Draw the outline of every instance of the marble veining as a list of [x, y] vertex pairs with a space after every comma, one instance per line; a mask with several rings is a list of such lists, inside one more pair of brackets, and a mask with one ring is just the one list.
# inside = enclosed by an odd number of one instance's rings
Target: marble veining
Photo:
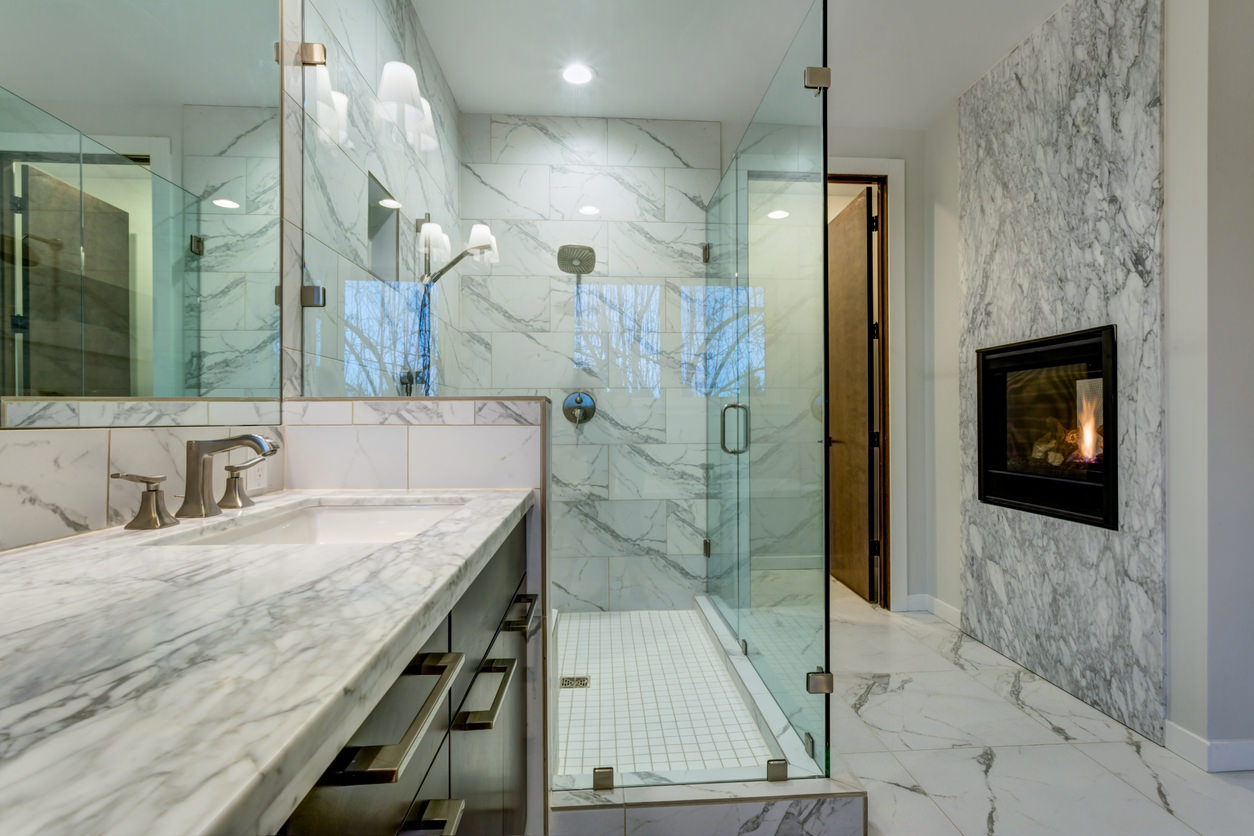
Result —
[[0, 606], [5, 612], [0, 655], [6, 674], [0, 685], [0, 722], [8, 731], [0, 745], [0, 827], [6, 834], [103, 833], [272, 833], [530, 507], [531, 491], [373, 492], [293, 492], [262, 498], [256, 508], [207, 521], [184, 521], [180, 538], [197, 528], [218, 529], [315, 504], [455, 503], [462, 507], [414, 539], [393, 544], [301, 547], [159, 545], [169, 532], [98, 532], [58, 544], [11, 551], [0, 564]]
[[[963, 458], [963, 629], [989, 646], [1156, 741], [1162, 741], [1165, 711], [1164, 622], [1164, 492], [1162, 318], [1162, 0], [1073, 0], [961, 98], [959, 123], [963, 317], [960, 339], [961, 446]], [[1118, 385], [1120, 429], [1120, 530], [1115, 532], [983, 504], [976, 499], [976, 349], [1107, 324], [1118, 327]]]

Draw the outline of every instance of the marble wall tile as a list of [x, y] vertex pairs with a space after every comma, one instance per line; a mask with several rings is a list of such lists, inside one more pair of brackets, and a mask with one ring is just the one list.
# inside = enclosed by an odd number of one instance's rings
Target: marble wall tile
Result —
[[706, 559], [703, 555], [691, 556], [670, 555], [662, 556], [640, 556], [609, 557], [610, 611], [665, 609], [692, 609], [694, 596], [706, 592]]
[[378, 14], [373, 4], [359, 0], [310, 0], [306, 5], [306, 27], [309, 27], [309, 12], [313, 11], [326, 22], [327, 27], [342, 43], [363, 75], [370, 79], [377, 79], [382, 66], [376, 66], [379, 53], [376, 21]]
[[[300, 103], [300, 94], [293, 94], [290, 89], [282, 98], [283, 115], [282, 136], [284, 153], [282, 160], [282, 190], [281, 207], [284, 220], [303, 228], [304, 220], [304, 149], [305, 115]], [[304, 68], [290, 67], [289, 71], [298, 76]]]
[[556, 445], [552, 451], [550, 489], [551, 499], [572, 501], [610, 499], [609, 472], [610, 446], [598, 444]]
[[411, 428], [409, 436], [409, 487], [414, 488], [469, 488], [473, 487], [514, 488], [522, 487], [541, 488], [542, 435], [539, 427], [503, 426], [477, 426], [455, 427], [424, 426]]
[[504, 387], [524, 380], [535, 386], [554, 388], [588, 388], [600, 385], [607, 374], [607, 370], [577, 363], [573, 357], [574, 335], [567, 333], [497, 333], [492, 335], [492, 385]]
[[703, 555], [703, 542], [707, 536], [706, 521], [707, 517], [706, 500], [702, 498], [688, 500], [668, 500], [667, 528], [668, 552], [671, 555]]
[[499, 163], [529, 163], [595, 165], [606, 165], [608, 151], [607, 120], [601, 118], [494, 115], [490, 117], [491, 161]]
[[639, 223], [622, 223], [611, 225], [609, 240], [609, 265], [612, 275], [705, 278], [705, 266], [702, 261], [702, 246], [706, 239], [705, 224]]
[[515, 160], [493, 160], [491, 145], [492, 116], [487, 114], [474, 114], [462, 113], [460, 119], [462, 144], [461, 149], [461, 162], [466, 163], [512, 162]]
[[[183, 188], [199, 198], [199, 210], [201, 214], [238, 214], [248, 202], [247, 174], [248, 159], [240, 157], [207, 157], [185, 156], [183, 160]], [[234, 201], [240, 208], [228, 209], [217, 206], [212, 202], [219, 199]]]
[[367, 256], [367, 233], [366, 229], [368, 180], [364, 172], [336, 145], [331, 136], [311, 120], [307, 120], [304, 146], [306, 155], [304, 174], [305, 231], [341, 254], [359, 264], [365, 264]]
[[708, 169], [721, 169], [721, 129], [718, 123], [631, 119], [614, 119], [609, 121], [608, 136], [609, 148], [608, 159], [609, 165], [655, 166]]
[[483, 220], [506, 219], [544, 219], [549, 217], [550, 170], [548, 166], [531, 165], [477, 164], [464, 163], [461, 170], [460, 187], [462, 218]]
[[123, 401], [85, 400], [80, 403], [79, 417], [81, 426], [100, 427], [176, 426], [204, 425], [208, 423], [208, 403], [201, 400], [175, 401]]
[[479, 401], [474, 403], [474, 423], [481, 425], [514, 425], [531, 426], [540, 424], [547, 405], [540, 402], [495, 400]]
[[705, 224], [710, 202], [720, 182], [718, 169], [684, 169], [668, 168], [665, 173], [665, 221], [672, 222]]
[[183, 152], [186, 156], [209, 157], [279, 157], [279, 112], [277, 108], [249, 107], [185, 106], [183, 113], [184, 137]]
[[353, 401], [285, 400], [283, 404], [283, 422], [288, 425], [345, 425], [353, 423]]
[[3, 511], [4, 523], [0, 528], [0, 550], [105, 527], [107, 517], [104, 484], [107, 466], [108, 430], [25, 430], [0, 430], [0, 507]]
[[554, 444], [659, 444], [666, 441], [665, 402], [649, 393], [631, 393], [616, 391], [596, 392], [598, 411], [593, 421], [576, 426], [563, 419], [553, 423]]
[[215, 426], [240, 426], [279, 425], [281, 421], [281, 403], [277, 400], [257, 400], [253, 401], [209, 401], [208, 406], [208, 424]]
[[708, 452], [704, 444], [635, 445], [614, 445], [610, 458], [610, 496], [615, 499], [672, 499], [676, 498], [697, 499], [705, 496]]
[[549, 564], [550, 581], [549, 594], [549, 605], [558, 612], [585, 612], [606, 611], [610, 610], [610, 559], [603, 557], [569, 557], [551, 556]]
[[248, 214], [280, 215], [280, 163], [278, 159], [264, 158], [250, 158], [246, 160], [245, 199], [241, 204]]
[[601, 836], [624, 836], [625, 820], [625, 810], [621, 807], [616, 808], [585, 810], [555, 810], [550, 813], [550, 836], [587, 836], [592, 833]]
[[406, 488], [408, 484], [407, 460], [397, 452], [406, 449], [408, 428], [401, 426], [351, 426], [345, 427], [293, 426], [288, 428], [287, 485], [293, 489], [322, 488]]
[[[961, 447], [963, 451], [963, 630], [1104, 712], [1161, 742], [1165, 712], [1164, 611], [1164, 492], [1162, 320], [1162, 3], [1158, 0], [1073, 0], [961, 97], [959, 108], [959, 220], [963, 243], [963, 320], [960, 336]], [[1120, 419], [1120, 531], [1110, 531], [980, 503], [977, 498], [976, 349], [1108, 324], [1118, 327]]]
[[375, 400], [353, 402], [353, 423], [363, 425], [401, 424], [406, 425], [467, 425], [475, 423], [474, 402], [415, 399], [399, 401]]
[[513, 277], [493, 275], [491, 276], [463, 276], [460, 283], [460, 326], [463, 330], [481, 332], [509, 331], [518, 332], [546, 332], [550, 330], [551, 293], [550, 280], [545, 277]]
[[79, 426], [79, 401], [10, 401], [3, 402], [3, 419], [0, 426], [11, 428], [71, 428]]
[[562, 165], [552, 167], [550, 175], [551, 218], [574, 220], [589, 217], [580, 210], [590, 206], [600, 210], [594, 217], [606, 221], [665, 221], [666, 199], [665, 175], [663, 169], [596, 166], [574, 166]]
[[588, 501], [552, 503], [550, 552], [555, 556], [611, 557], [625, 554], [662, 556], [666, 551], [666, 505], [664, 501], [645, 500], [641, 501]]
[[199, 257], [196, 266], [203, 272], [221, 272], [278, 273], [280, 269], [280, 224], [277, 216], [255, 215], [218, 215], [201, 217], [200, 234], [206, 239], [204, 256]]

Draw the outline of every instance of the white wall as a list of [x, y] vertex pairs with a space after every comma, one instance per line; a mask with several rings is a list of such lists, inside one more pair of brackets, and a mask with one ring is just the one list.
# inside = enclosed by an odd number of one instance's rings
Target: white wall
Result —
[[929, 126], [926, 136], [926, 187], [924, 217], [925, 275], [924, 279], [925, 357], [922, 407], [925, 444], [922, 464], [926, 474], [923, 484], [927, 499], [925, 507], [917, 511], [923, 518], [927, 538], [918, 545], [925, 564], [917, 589], [956, 610], [961, 608], [961, 469], [958, 384], [960, 312], [960, 237], [958, 225], [958, 114], [956, 101]]
[[1205, 738], [1207, 718], [1207, 609], [1208, 550], [1207, 503], [1207, 130], [1207, 0], [1167, 0], [1165, 8], [1164, 151], [1165, 158], [1164, 207], [1164, 328], [1166, 464], [1168, 639], [1168, 744], [1173, 742], [1172, 723]]
[[1251, 476], [1254, 472], [1254, 437], [1249, 430], [1254, 407], [1254, 331], [1248, 324], [1254, 304], [1254, 169], [1248, 162], [1254, 143], [1254, 66], [1249, 47], [1254, 25], [1254, 5], [1247, 0], [1210, 0], [1210, 46], [1208, 170], [1208, 326], [1209, 567], [1209, 680], [1207, 737], [1213, 741], [1243, 740], [1241, 763], [1217, 763], [1213, 754], [1211, 768], [1254, 768], [1254, 648], [1249, 641], [1254, 632], [1254, 566], [1250, 537], [1254, 508]]

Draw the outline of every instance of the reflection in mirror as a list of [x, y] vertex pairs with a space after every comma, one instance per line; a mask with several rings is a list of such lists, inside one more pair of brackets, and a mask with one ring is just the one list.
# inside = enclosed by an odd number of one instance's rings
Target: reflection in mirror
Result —
[[[226, 0], [212, 4], [171, 4], [162, 0], [46, 0], [36, 3], [0, 0], [0, 14], [24, 37], [12, 39], [0, 55], [0, 123], [0, 426], [86, 426], [209, 421], [203, 399], [273, 400], [278, 397], [278, 311], [274, 296], [279, 270], [279, 75], [273, 45], [278, 38], [278, 2]], [[101, 33], [109, 33], [109, 50], [99, 49]]]

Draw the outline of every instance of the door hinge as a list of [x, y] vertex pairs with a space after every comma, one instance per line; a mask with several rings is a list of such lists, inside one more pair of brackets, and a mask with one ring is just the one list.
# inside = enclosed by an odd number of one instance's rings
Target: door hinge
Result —
[[703, 553], [705, 557], [709, 558], [712, 553], [712, 545], [710, 539], [703, 539]]
[[702, 263], [709, 263], [711, 260], [712, 252], [712, 248], [711, 244], [707, 242], [702, 244]]
[[873, 448], [879, 448], [881, 443], [881, 436], [880, 432], [876, 431], [871, 433], [870, 440], [870, 446]]
[[880, 338], [880, 324], [877, 322], [871, 324], [871, 339], [875, 340]]
[[821, 90], [830, 88], [831, 84], [831, 72], [830, 68], [824, 67], [806, 67], [804, 71], [804, 85], [806, 89], [812, 89]]
[[832, 694], [834, 691], [834, 676], [831, 672], [825, 671], [821, 666], [814, 671], [807, 673], [807, 681], [806, 679], [807, 692], [811, 694]]
[[309, 66], [319, 66], [327, 64], [327, 47], [321, 43], [315, 43], [305, 42], [300, 44], [299, 51], [299, 58], [302, 65]]
[[16, 214], [23, 214], [26, 210], [26, 201], [24, 197], [20, 196], [12, 196], [10, 204], [11, 211]]
[[816, 746], [814, 736], [809, 732], [804, 733], [804, 739], [805, 749], [809, 757], [813, 759], [815, 756]]
[[877, 216], [872, 216], [870, 220], [870, 232], [880, 232], [880, 218]]
[[881, 554], [881, 541], [877, 540], [870, 540], [870, 553], [872, 557], [879, 557]]
[[198, 256], [203, 256], [205, 252], [205, 238], [197, 235], [190, 235], [189, 249], [192, 254]]
[[747, 656], [749, 655], [748, 643], [746, 639], [740, 639], [740, 646], [742, 653], [742, 655]]

